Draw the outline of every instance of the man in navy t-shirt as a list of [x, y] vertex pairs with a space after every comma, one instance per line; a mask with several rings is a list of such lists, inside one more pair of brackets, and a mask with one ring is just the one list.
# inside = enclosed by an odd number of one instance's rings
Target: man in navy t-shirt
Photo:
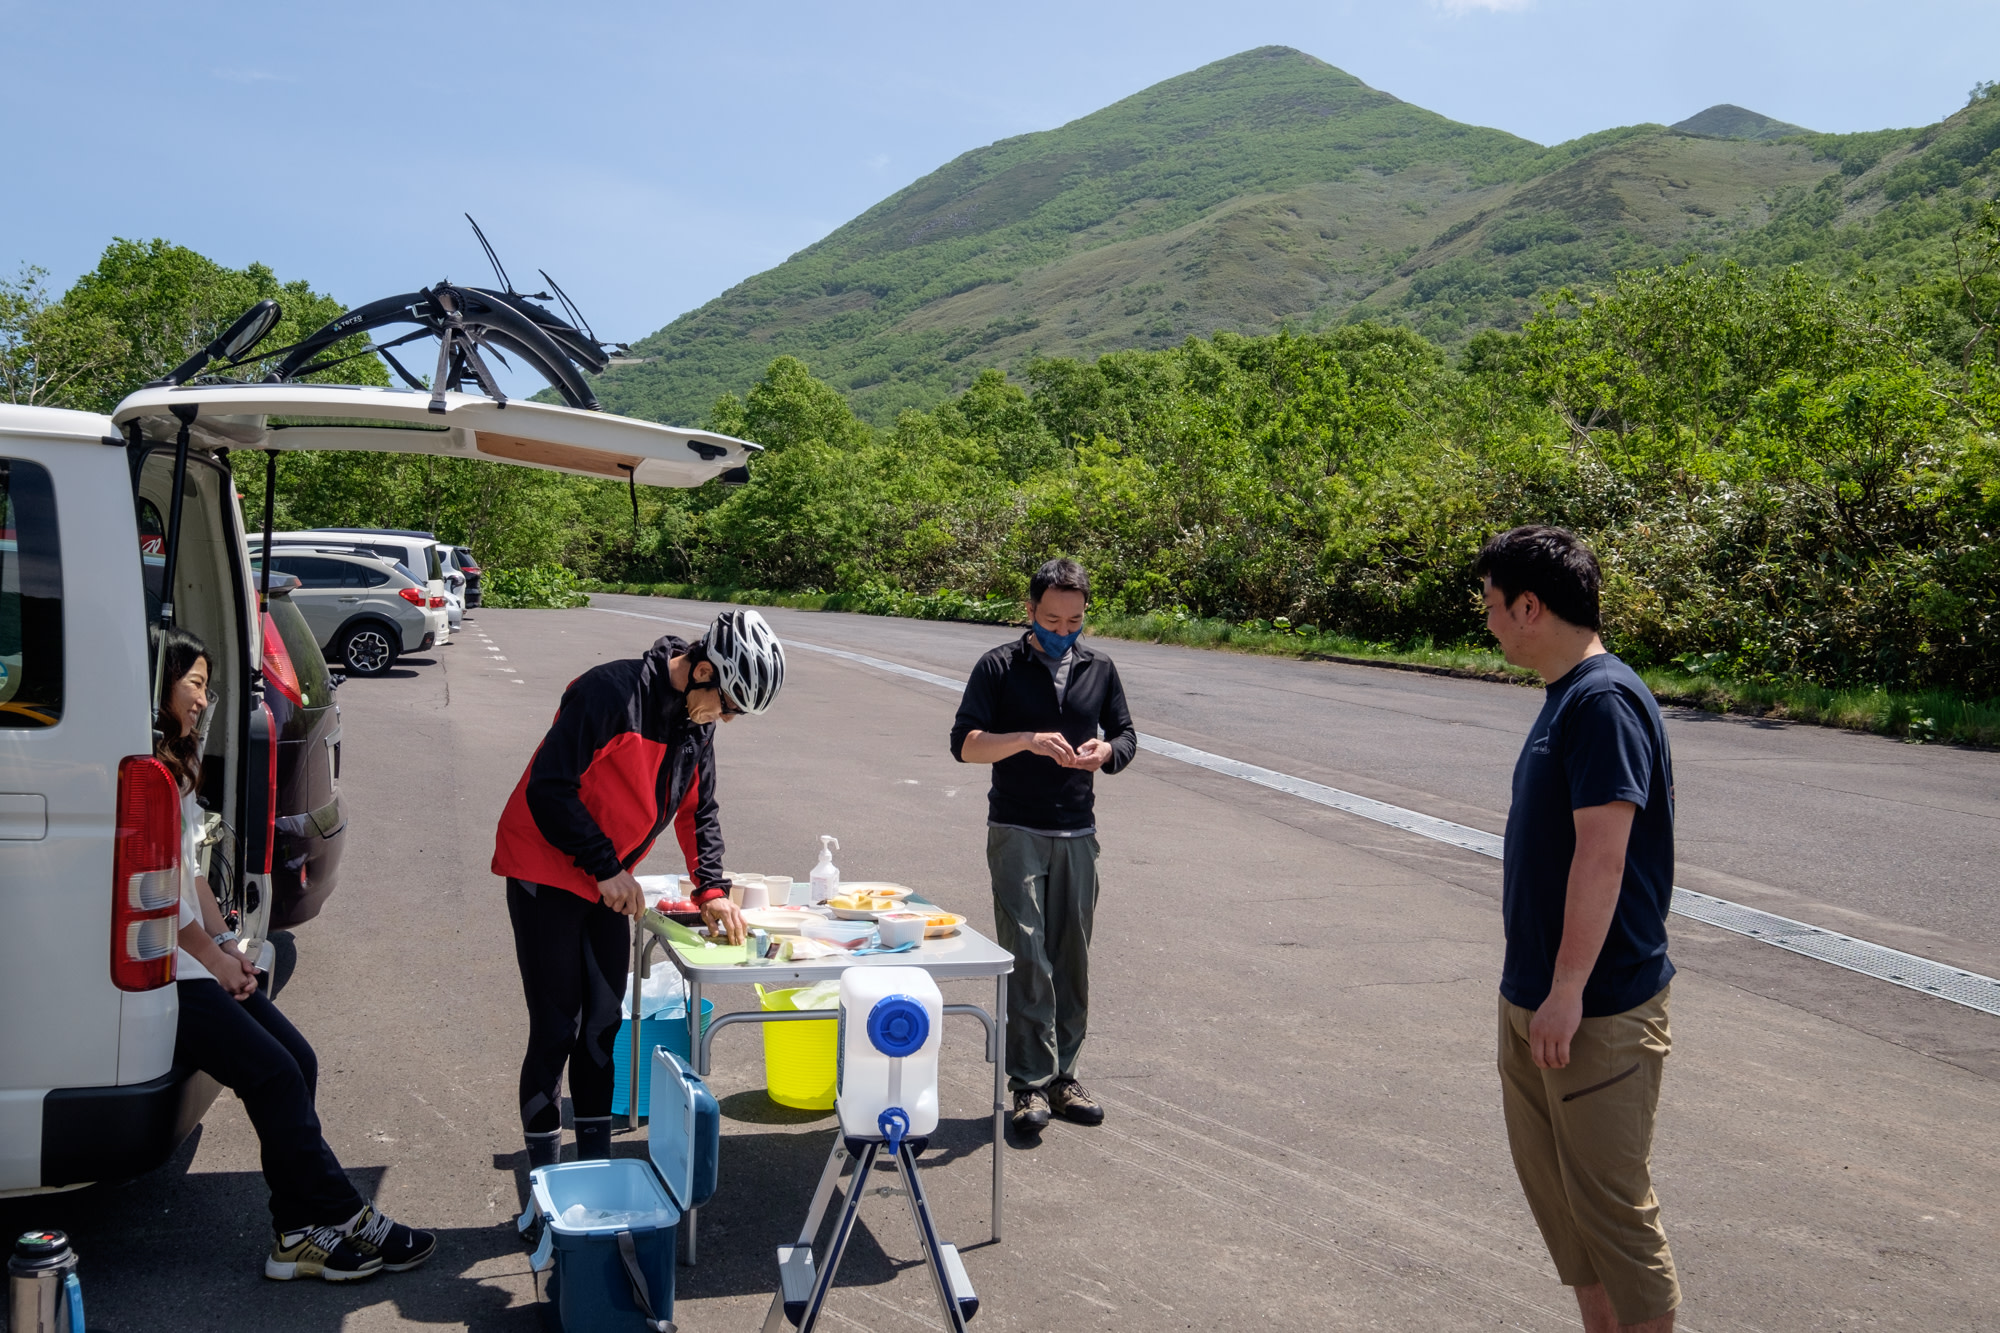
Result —
[[1658, 707], [1646, 685], [1599, 639], [1599, 566], [1586, 544], [1562, 529], [1522, 526], [1488, 541], [1477, 561], [1489, 627], [1510, 663], [1534, 670], [1546, 681], [1546, 698], [1515, 766], [1504, 853], [1503, 917], [1506, 945], [1500, 989], [1499, 1064], [1510, 1147], [1520, 1180], [1563, 1284], [1573, 1286], [1589, 1333], [1671, 1329], [1681, 1294], [1650, 1178], [1650, 1154], [1664, 1058], [1669, 1052], [1667, 918], [1673, 878], [1673, 783], [1670, 751]]

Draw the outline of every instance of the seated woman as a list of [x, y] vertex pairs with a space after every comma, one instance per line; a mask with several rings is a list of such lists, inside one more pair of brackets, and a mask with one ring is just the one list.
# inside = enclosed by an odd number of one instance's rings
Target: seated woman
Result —
[[208, 707], [211, 661], [203, 642], [185, 630], [154, 631], [153, 648], [164, 660], [163, 704], [156, 725], [156, 755], [180, 785], [183, 812], [182, 881], [177, 979], [179, 1006], [175, 1064], [197, 1068], [238, 1093], [258, 1136], [276, 1238], [264, 1268], [266, 1277], [281, 1280], [308, 1277], [345, 1281], [414, 1268], [433, 1254], [435, 1236], [395, 1222], [361, 1198], [323, 1137], [314, 1106], [318, 1062], [310, 1045], [260, 989], [251, 963], [239, 953], [205, 878], [195, 871], [201, 812], [193, 796], [200, 765], [201, 718]]

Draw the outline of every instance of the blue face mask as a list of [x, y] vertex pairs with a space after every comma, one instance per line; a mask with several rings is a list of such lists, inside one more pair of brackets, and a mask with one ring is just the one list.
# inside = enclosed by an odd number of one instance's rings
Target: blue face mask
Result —
[[1030, 627], [1042, 651], [1051, 658], [1059, 660], [1074, 644], [1080, 636], [1081, 628], [1067, 635], [1059, 635], [1045, 628], [1038, 623], [1033, 623]]

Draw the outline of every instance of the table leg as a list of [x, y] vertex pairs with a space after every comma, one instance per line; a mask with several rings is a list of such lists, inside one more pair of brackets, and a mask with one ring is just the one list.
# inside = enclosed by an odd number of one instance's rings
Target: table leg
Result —
[[690, 1042], [689, 1047], [690, 1061], [695, 1073], [705, 1078], [709, 1072], [707, 1054], [702, 1041], [701, 1012], [702, 997], [700, 981], [691, 977], [687, 980], [687, 1018]]
[[1005, 1096], [1005, 1057], [1007, 1026], [1007, 976], [1003, 974], [996, 978], [996, 995], [995, 1008], [996, 1026], [994, 1076], [992, 1214], [992, 1240], [1001, 1240], [1002, 1228]]
[[[687, 983], [690, 1063], [696, 1066], [695, 1072], [704, 1078], [708, 1075], [707, 1061], [701, 1037], [700, 1019], [702, 998], [700, 981], [690, 976]], [[698, 1209], [689, 1209], [684, 1215], [686, 1242], [686, 1266], [693, 1267], [697, 1264], [698, 1246], [697, 1237]]]
[[639, 1093], [641, 1074], [642, 1020], [639, 1000], [641, 972], [645, 965], [644, 948], [648, 935], [635, 921], [633, 928], [633, 955], [627, 993], [632, 997], [630, 1025], [630, 1050], [627, 1128], [637, 1130], [639, 1123]]

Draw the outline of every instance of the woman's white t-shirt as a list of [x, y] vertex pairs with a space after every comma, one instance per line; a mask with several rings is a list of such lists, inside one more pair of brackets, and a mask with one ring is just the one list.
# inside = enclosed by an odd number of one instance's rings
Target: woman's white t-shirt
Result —
[[[181, 893], [178, 925], [200, 924], [203, 920], [196, 894], [203, 891], [198, 881], [197, 860], [202, 813], [191, 791], [182, 797], [181, 880]], [[177, 981], [212, 980], [212, 974], [185, 949], [178, 949], [177, 954], [176, 977]]]

